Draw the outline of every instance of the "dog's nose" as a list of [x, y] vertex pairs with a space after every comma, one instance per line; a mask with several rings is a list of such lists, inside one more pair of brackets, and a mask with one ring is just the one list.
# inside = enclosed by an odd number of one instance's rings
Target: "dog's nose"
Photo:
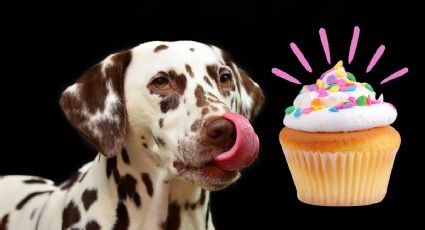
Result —
[[236, 129], [234, 123], [227, 119], [220, 117], [221, 118], [216, 118], [208, 122], [207, 123], [205, 129], [206, 138], [207, 140], [212, 146], [219, 147], [223, 148], [223, 151], [226, 151], [230, 149], [234, 144], [236, 140]]

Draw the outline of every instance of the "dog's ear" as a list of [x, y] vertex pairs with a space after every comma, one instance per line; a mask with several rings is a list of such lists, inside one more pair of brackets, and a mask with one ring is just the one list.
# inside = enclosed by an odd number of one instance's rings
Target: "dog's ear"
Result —
[[261, 89], [257, 83], [242, 69], [235, 64], [228, 52], [222, 49], [212, 46], [216, 53], [220, 54], [227, 66], [229, 66], [236, 75], [236, 83], [237, 89], [241, 96], [241, 107], [238, 112], [239, 112], [251, 120], [258, 114], [261, 109], [264, 102], [264, 95]]
[[127, 67], [131, 60], [131, 51], [125, 51], [108, 56], [105, 60], [89, 69], [76, 83], [70, 86], [64, 91], [60, 100], [60, 105], [66, 116], [75, 129], [104, 155], [111, 158], [121, 152], [125, 141], [127, 125], [127, 114], [125, 106], [124, 87], [124, 78]]

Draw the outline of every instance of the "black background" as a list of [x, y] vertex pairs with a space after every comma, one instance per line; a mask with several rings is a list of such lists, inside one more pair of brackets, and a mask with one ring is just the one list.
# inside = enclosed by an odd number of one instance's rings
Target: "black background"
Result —
[[[2, 136], [0, 158], [0, 174], [32, 174], [62, 181], [95, 156], [95, 150], [83, 141], [67, 122], [59, 107], [58, 102], [61, 92], [78, 78], [80, 74], [112, 52], [119, 51], [152, 40], [193, 40], [214, 44], [229, 51], [239, 65], [243, 67], [263, 87], [267, 100], [264, 108], [254, 124], [261, 141], [261, 155], [252, 167], [243, 171], [243, 177], [235, 185], [212, 195], [213, 216], [217, 229], [283, 229], [295, 226], [302, 227], [312, 227], [343, 228], [349, 226], [391, 226], [397, 224], [404, 226], [423, 226], [424, 187], [423, 157], [424, 151], [419, 139], [423, 138], [422, 113], [417, 111], [424, 106], [423, 89], [423, 72], [419, 72], [423, 59], [423, 13], [418, 6], [406, 1], [373, 5], [356, 3], [330, 2], [311, 3], [296, 1], [253, 2], [235, 3], [213, 1], [193, 3], [154, 1], [146, 1], [136, 4], [119, 1], [112, 3], [87, 1], [82, 3], [57, 1], [53, 3], [41, 3], [33, 1], [15, 6], [3, 15], [3, 50], [1, 104]], [[361, 30], [357, 52], [353, 62], [344, 66], [360, 80], [370, 82], [378, 93], [385, 93], [385, 100], [393, 103], [397, 107], [399, 114], [394, 126], [402, 135], [402, 145], [396, 160], [385, 201], [373, 206], [344, 208], [316, 207], [303, 204], [298, 201], [291, 177], [278, 141], [278, 133], [282, 127], [282, 120], [286, 106], [290, 105], [300, 88], [271, 74], [271, 67], [278, 67], [297, 77], [305, 84], [311, 83], [322, 72], [329, 68], [322, 49], [318, 33], [320, 27], [326, 28], [330, 44], [332, 64], [340, 59], [346, 62], [354, 25], [360, 26]], [[313, 75], [306, 72], [291, 51], [288, 44], [293, 41], [298, 44], [313, 68]], [[365, 76], [366, 66], [380, 44], [386, 44], [386, 50], [382, 58], [371, 72]], [[411, 69], [406, 76], [383, 85], [378, 84], [386, 76], [405, 66]]]

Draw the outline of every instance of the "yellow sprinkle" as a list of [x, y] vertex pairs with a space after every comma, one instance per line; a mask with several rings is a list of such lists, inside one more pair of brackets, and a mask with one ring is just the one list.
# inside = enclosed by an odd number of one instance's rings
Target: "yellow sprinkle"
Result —
[[343, 61], [341, 60], [339, 61], [338, 61], [336, 65], [334, 67], [335, 71], [336, 70], [343, 66]]
[[342, 103], [346, 103], [350, 101], [348, 100], [342, 100], [341, 104]]
[[361, 83], [361, 86], [366, 87], [364, 86], [368, 83]]
[[345, 72], [339, 69], [336, 69], [335, 71], [337, 76], [340, 77], [346, 77], [347, 75]]
[[355, 82], [350, 80], [346, 79], [346, 84], [355, 84]]
[[326, 108], [326, 106], [322, 106], [320, 105], [316, 106], [312, 105], [311, 107], [313, 111], [321, 110], [322, 109]]
[[338, 85], [336, 85], [332, 86], [329, 90], [331, 92], [338, 92], [340, 88]]
[[324, 86], [323, 81], [319, 79], [317, 79], [316, 84], [318, 88], [323, 88]]

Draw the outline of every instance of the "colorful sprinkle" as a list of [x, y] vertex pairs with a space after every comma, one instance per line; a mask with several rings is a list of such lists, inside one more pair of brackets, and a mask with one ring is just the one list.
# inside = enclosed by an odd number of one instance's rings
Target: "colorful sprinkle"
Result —
[[338, 92], [340, 88], [340, 87], [341, 86], [336, 85], [332, 86], [329, 90], [331, 92]]
[[351, 103], [356, 104], [356, 100], [355, 97], [350, 96], [348, 99]]
[[301, 115], [302, 111], [300, 108], [297, 108], [295, 111], [294, 115], [295, 117], [299, 117]]
[[303, 108], [302, 111], [303, 114], [308, 114], [313, 111], [312, 110], [311, 108]]
[[333, 107], [329, 109], [329, 111], [334, 112], [338, 112], [339, 110]]
[[371, 100], [372, 100], [370, 95], [368, 95], [367, 98], [367, 104], [370, 105], [371, 105]]
[[348, 86], [347, 88], [347, 92], [348, 91], [352, 92], [356, 90], [356, 87], [354, 86]]
[[356, 103], [358, 106], [362, 106], [366, 105], [367, 101], [367, 97], [363, 95], [359, 97], [358, 97], [356, 101]]
[[317, 106], [312, 105], [311, 107], [313, 111], [317, 111], [325, 108], [327, 107], [321, 105]]
[[336, 75], [341, 78], [341, 77], [345, 77], [346, 75], [347, 74], [343, 71], [339, 69], [335, 70]]
[[322, 80], [318, 79], [317, 78], [316, 84], [318, 88], [324, 88], [324, 85]]
[[341, 60], [337, 62], [337, 63], [333, 68], [336, 70], [342, 67], [343, 65], [343, 61]]
[[315, 91], [317, 89], [317, 85], [315, 84], [311, 84], [307, 86], [308, 90], [311, 91]]
[[365, 83], [364, 87], [368, 89], [369, 91], [374, 92], [375, 92], [370, 84], [366, 83]]
[[290, 106], [285, 109], [285, 114], [288, 115], [292, 113], [295, 109], [295, 107], [294, 106]]
[[348, 73], [347, 76], [347, 78], [351, 81], [356, 82], [356, 79], [352, 73]]
[[333, 84], [335, 84], [337, 80], [335, 76], [334, 75], [330, 75], [330, 77], [329, 75], [326, 81], [326, 82], [328, 85]]
[[345, 92], [347, 91], [347, 87], [345, 86], [340, 86], [340, 90], [338, 91]]
[[347, 102], [343, 104], [342, 109], [345, 109], [353, 107], [353, 103], [349, 102]]
[[317, 98], [315, 98], [311, 103], [312, 106], [321, 106], [322, 104], [321, 99]]
[[340, 86], [345, 86], [346, 85], [346, 81], [344, 79], [341, 79], [337, 80], [336, 84]]

